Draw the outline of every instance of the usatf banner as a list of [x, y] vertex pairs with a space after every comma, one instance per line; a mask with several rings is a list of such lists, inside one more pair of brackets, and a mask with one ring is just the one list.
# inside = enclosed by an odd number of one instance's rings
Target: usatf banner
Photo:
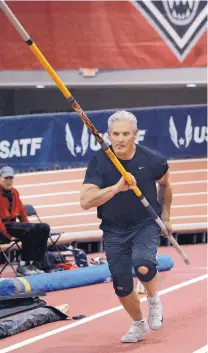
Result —
[[[113, 69], [167, 68], [182, 67], [206, 67], [207, 61], [207, 16], [208, 6], [206, 0], [174, 0], [156, 1], [144, 0], [134, 1], [40, 1], [12, 1], [8, 3], [11, 9], [18, 18], [47, 59], [56, 70], [68, 70], [84, 68]], [[31, 54], [27, 47], [15, 31], [4, 14], [0, 10], [0, 27], [1, 35], [0, 58], [0, 70], [25, 70], [40, 69], [40, 64]]]
[[[8, 117], [0, 118], [0, 167], [4, 165], [10, 165], [19, 170], [36, 170], [82, 166], [87, 164], [94, 152], [100, 150], [100, 145], [82, 122], [76, 113], [62, 114], [34, 115], [30, 116]], [[144, 109], [134, 109], [128, 110], [135, 114], [138, 120], [138, 124], [139, 132], [137, 142], [157, 150], [168, 159], [181, 158], [206, 157], [208, 134], [206, 122], [207, 110], [206, 106], [186, 106], [182, 107], [171, 107]], [[116, 110], [108, 110], [106, 111], [96, 111], [86, 112], [89, 118], [106, 141], [109, 142], [107, 131], [107, 119]]]

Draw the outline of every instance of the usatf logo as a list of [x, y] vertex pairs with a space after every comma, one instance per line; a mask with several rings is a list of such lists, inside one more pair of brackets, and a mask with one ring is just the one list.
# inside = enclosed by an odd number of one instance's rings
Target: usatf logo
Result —
[[[72, 156], [76, 157], [79, 155], [84, 156], [87, 152], [88, 148], [94, 152], [98, 151], [101, 147], [100, 143], [98, 142], [93, 134], [91, 134], [85, 124], [83, 124], [83, 127], [80, 140], [77, 142], [74, 138], [69, 124], [68, 122], [65, 126], [65, 135], [66, 145]], [[139, 130], [139, 133], [135, 142], [137, 143], [143, 141], [146, 133], [146, 130]], [[109, 133], [105, 132], [104, 133], [100, 133], [100, 135], [107, 144], [111, 144], [108, 138], [108, 134]]]
[[186, 148], [188, 147], [192, 139], [193, 129], [191, 118], [192, 117], [188, 116], [187, 119], [185, 130], [184, 137], [181, 136], [179, 139], [178, 134], [172, 115], [169, 121], [169, 131], [172, 142], [174, 143], [177, 148], [179, 148], [183, 146]]
[[20, 157], [35, 156], [37, 152], [38, 154], [37, 150], [41, 150], [43, 139], [42, 137], [33, 137], [35, 138], [16, 139], [12, 141], [4, 140], [0, 141], [0, 159], [5, 159], [17, 157]]
[[154, 28], [164, 40], [178, 59], [181, 63], [189, 53], [192, 48], [203, 34], [206, 28], [207, 18], [207, 1], [201, 0], [169, 0], [159, 1], [142, 0], [138, 1], [131, 1], [134, 6], [143, 14]]
[[187, 117], [186, 123], [185, 130], [183, 134], [179, 133], [177, 129], [172, 115], [169, 120], [169, 131], [170, 137], [173, 143], [178, 149], [182, 148], [186, 148], [189, 147], [190, 143], [193, 141], [198, 144], [204, 143], [204, 142], [208, 141], [208, 128], [205, 126], [193, 126], [191, 117], [189, 114]]

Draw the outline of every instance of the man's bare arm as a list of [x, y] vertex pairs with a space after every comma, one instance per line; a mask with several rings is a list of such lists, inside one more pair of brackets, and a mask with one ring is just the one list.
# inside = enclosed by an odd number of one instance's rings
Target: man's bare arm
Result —
[[123, 177], [120, 178], [120, 179], [115, 185], [101, 189], [97, 186], [93, 184], [86, 184], [82, 185], [80, 196], [80, 204], [82, 208], [86, 210], [93, 207], [97, 207], [105, 203], [115, 196], [117, 193], [126, 191], [134, 189], [136, 185], [136, 181], [134, 177], [130, 174], [132, 180], [132, 184], [131, 186], [125, 181]]
[[85, 210], [87, 210], [93, 207], [97, 207], [105, 203], [109, 200], [115, 195], [115, 191], [113, 188], [113, 186], [102, 189], [101, 189], [97, 186], [93, 184], [84, 184], [81, 189], [80, 198], [80, 203], [81, 207]]
[[166, 173], [161, 179], [157, 181], [159, 185], [158, 186], [158, 199], [162, 207], [162, 219], [166, 221], [169, 221], [170, 217], [170, 213], [172, 201], [172, 189], [171, 184], [169, 178], [169, 172], [166, 172]]

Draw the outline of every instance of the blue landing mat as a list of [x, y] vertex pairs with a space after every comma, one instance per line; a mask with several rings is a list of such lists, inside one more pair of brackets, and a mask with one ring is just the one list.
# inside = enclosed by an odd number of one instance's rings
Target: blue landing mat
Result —
[[[49, 273], [16, 278], [4, 279], [0, 280], [0, 296], [13, 295], [15, 294], [33, 291], [37, 292], [38, 291], [48, 292], [90, 285], [100, 283], [106, 282], [111, 277], [108, 265], [104, 264], [105, 265], [91, 266], [72, 270]], [[157, 267], [159, 272], [168, 271], [175, 265], [171, 257], [167, 255], [159, 255], [158, 258], [158, 265]], [[135, 271], [132, 271], [133, 276]]]

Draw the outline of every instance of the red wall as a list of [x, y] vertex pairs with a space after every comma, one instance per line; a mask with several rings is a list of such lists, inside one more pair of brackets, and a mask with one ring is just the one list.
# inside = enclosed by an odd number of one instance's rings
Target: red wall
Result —
[[[77, 69], [84, 67], [105, 69], [150, 68], [193, 67], [206, 66], [206, 40], [207, 32], [205, 32], [184, 60], [180, 62], [158, 33], [153, 28], [144, 16], [128, 1], [122, 2], [77, 1], [35, 2], [7, 2], [10, 7], [41, 51], [55, 69]], [[0, 70], [25, 69], [41, 69], [40, 65], [0, 9]]]

